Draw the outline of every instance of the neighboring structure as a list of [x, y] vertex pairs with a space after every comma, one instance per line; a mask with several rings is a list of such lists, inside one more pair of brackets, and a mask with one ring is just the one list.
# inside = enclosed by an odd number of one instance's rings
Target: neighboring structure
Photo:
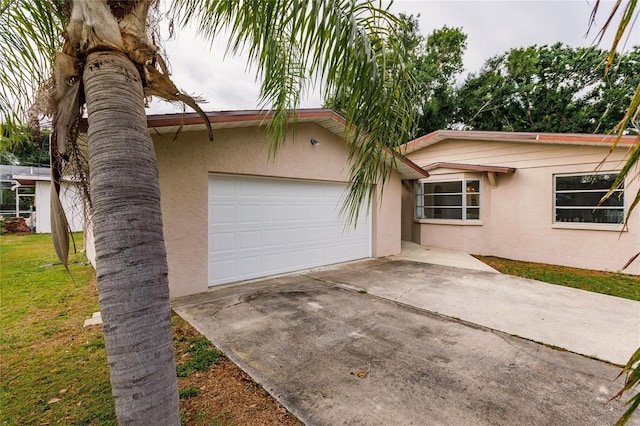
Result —
[[[51, 170], [47, 168], [9, 165], [0, 165], [0, 216], [7, 217], [25, 217], [33, 231], [39, 233], [51, 233], [50, 215], [51, 185]], [[61, 188], [61, 200], [71, 231], [78, 232], [83, 231], [84, 219], [81, 196], [73, 185], [68, 182], [63, 182]]]
[[[398, 161], [398, 169], [387, 182], [382, 200], [376, 195], [370, 208], [363, 207], [356, 226], [347, 226], [339, 213], [349, 180], [348, 145], [342, 137], [345, 131], [345, 121], [329, 109], [298, 110], [295, 132], [290, 131], [285, 145], [280, 148], [275, 158], [270, 158], [267, 136], [264, 125], [270, 117], [258, 111], [208, 113], [216, 140], [209, 143], [202, 119], [196, 114], [173, 114], [147, 117], [158, 160], [164, 229], [172, 297], [202, 292], [209, 286], [261, 277], [362, 258], [383, 256], [400, 253], [401, 179], [420, 179], [428, 175], [410, 162]], [[87, 245], [88, 256], [93, 256]]]
[[[605, 204], [597, 205], [614, 181], [636, 137], [624, 137], [608, 157], [614, 137], [599, 135], [549, 134], [471, 131], [437, 131], [405, 144], [402, 153], [431, 175], [427, 178], [405, 183], [403, 187], [402, 238], [423, 245], [460, 250], [470, 253], [598, 270], [619, 271], [629, 259], [640, 251], [640, 207], [633, 211], [625, 230], [622, 224], [640, 184], [637, 168]], [[640, 275], [640, 259], [636, 259], [624, 272]]]

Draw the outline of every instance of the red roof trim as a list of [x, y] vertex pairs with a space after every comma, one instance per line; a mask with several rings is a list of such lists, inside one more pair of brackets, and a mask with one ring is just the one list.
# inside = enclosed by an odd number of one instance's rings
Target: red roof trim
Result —
[[[239, 111], [231, 111], [207, 112], [206, 114], [211, 124], [269, 120], [273, 117], [273, 113], [269, 111], [259, 110], [243, 110]], [[170, 114], [148, 115], [147, 120], [148, 127], [159, 128], [186, 125], [192, 125], [203, 124], [202, 118], [196, 113], [185, 113], [183, 114]], [[303, 109], [290, 114], [290, 119], [332, 119], [346, 126], [346, 120], [335, 112], [329, 109]]]
[[[476, 140], [503, 141], [519, 143], [551, 143], [585, 145], [612, 145], [617, 139], [617, 135], [591, 134], [579, 134], [516, 132], [484, 131], [468, 131], [446, 130], [438, 130], [411, 141], [399, 148], [405, 151], [411, 152], [425, 145], [441, 142], [447, 140]], [[618, 145], [625, 146], [633, 146], [637, 141], [639, 136], [624, 136], [619, 140]]]
[[439, 168], [446, 168], [471, 171], [490, 172], [507, 174], [511, 174], [515, 173], [516, 169], [514, 168], [498, 166], [475, 165], [467, 164], [452, 163], [442, 162], [438, 162], [425, 166], [424, 168], [427, 172]]
[[385, 147], [385, 150], [394, 156], [398, 160], [403, 163], [410, 168], [420, 174], [425, 178], [428, 178], [430, 175], [426, 169], [422, 168], [413, 162], [402, 155], [398, 153], [394, 153], [387, 147]]

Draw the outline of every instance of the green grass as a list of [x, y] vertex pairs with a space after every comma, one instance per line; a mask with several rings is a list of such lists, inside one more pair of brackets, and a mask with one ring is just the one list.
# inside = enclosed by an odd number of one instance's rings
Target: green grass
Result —
[[194, 371], [205, 371], [213, 364], [217, 363], [222, 356], [222, 353], [215, 349], [205, 337], [201, 336], [198, 336], [191, 339], [188, 347], [185, 352], [189, 355], [187, 361], [177, 366], [177, 377], [189, 377]]
[[187, 388], [179, 391], [179, 398], [182, 399], [189, 399], [195, 397], [199, 394], [199, 389], [195, 388]]
[[[55, 256], [49, 234], [20, 236], [0, 234], [0, 425], [48, 424], [83, 425], [107, 425], [116, 423], [103, 338], [100, 327], [83, 328], [83, 322], [99, 309], [94, 272], [83, 253], [70, 255], [70, 268], [75, 284]], [[75, 234], [78, 247], [82, 248], [82, 235]]]
[[625, 274], [596, 271], [552, 265], [510, 260], [501, 258], [484, 256], [474, 256], [502, 273], [533, 279], [545, 282], [613, 296], [640, 301], [640, 276], [634, 276]]

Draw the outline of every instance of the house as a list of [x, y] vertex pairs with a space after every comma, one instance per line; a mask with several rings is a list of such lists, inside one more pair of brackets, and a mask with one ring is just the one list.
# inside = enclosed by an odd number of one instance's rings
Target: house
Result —
[[[363, 206], [356, 225], [346, 226], [340, 210], [349, 179], [349, 147], [343, 138], [346, 129], [344, 119], [329, 109], [312, 109], [297, 111], [295, 131], [290, 130], [285, 143], [274, 158], [269, 155], [268, 139], [264, 125], [270, 116], [258, 111], [207, 113], [214, 130], [214, 142], [209, 142], [202, 119], [196, 114], [149, 115], [148, 122], [157, 156], [171, 297], [203, 292], [210, 286], [301, 270], [361, 258], [387, 256], [401, 251], [401, 180], [415, 180], [429, 175], [408, 161], [400, 159], [386, 184], [382, 200], [378, 184], [371, 206]], [[93, 259], [94, 253], [87, 247], [88, 256]]]
[[[620, 271], [627, 261], [640, 251], [640, 208], [635, 209], [629, 219], [627, 228], [623, 228], [623, 221], [640, 186], [637, 167], [605, 204], [597, 204], [615, 180], [636, 137], [623, 137], [617, 147], [607, 156], [616, 137], [600, 135], [528, 133], [442, 130], [431, 133], [406, 144], [401, 150], [407, 158], [429, 173], [430, 177], [404, 183], [402, 191], [402, 238], [422, 245], [461, 250], [469, 253], [606, 271]], [[624, 272], [640, 275], [640, 259], [636, 259]]]
[[[265, 126], [270, 115], [259, 111], [238, 111], [207, 113], [216, 139], [210, 143], [202, 119], [196, 114], [149, 115], [148, 124], [157, 155], [171, 298], [203, 292], [210, 286], [242, 281], [357, 259], [399, 254], [402, 240], [478, 254], [603, 270], [620, 270], [627, 259], [640, 250], [640, 209], [635, 211], [624, 231], [621, 222], [639, 181], [630, 179], [603, 208], [595, 205], [616, 174], [633, 139], [627, 137], [595, 173], [611, 146], [611, 139], [598, 135], [564, 135], [520, 133], [438, 131], [408, 143], [396, 158], [396, 168], [385, 185], [382, 199], [378, 182], [370, 206], [363, 206], [356, 226], [346, 226], [340, 210], [349, 180], [349, 147], [343, 136], [347, 125], [342, 117], [327, 109], [298, 110], [295, 131], [291, 130], [275, 158], [270, 156]], [[626, 272], [640, 273], [638, 260]], [[86, 251], [91, 260], [94, 256], [89, 243]]]
[[[50, 211], [51, 189], [51, 168], [14, 165], [0, 165], [0, 216], [7, 217], [23, 217], [27, 218], [33, 231], [39, 233], [51, 233]], [[68, 180], [61, 183], [60, 198], [71, 232], [83, 232], [84, 220], [84, 214], [82, 198], [75, 185]]]

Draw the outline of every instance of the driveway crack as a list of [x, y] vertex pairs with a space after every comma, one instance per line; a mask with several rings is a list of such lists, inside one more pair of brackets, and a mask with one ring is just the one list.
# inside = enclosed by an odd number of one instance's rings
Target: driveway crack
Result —
[[410, 288], [398, 296], [397, 298], [393, 299], [393, 300], [397, 302], [405, 296], [414, 290], [415, 287], [412, 287]]

